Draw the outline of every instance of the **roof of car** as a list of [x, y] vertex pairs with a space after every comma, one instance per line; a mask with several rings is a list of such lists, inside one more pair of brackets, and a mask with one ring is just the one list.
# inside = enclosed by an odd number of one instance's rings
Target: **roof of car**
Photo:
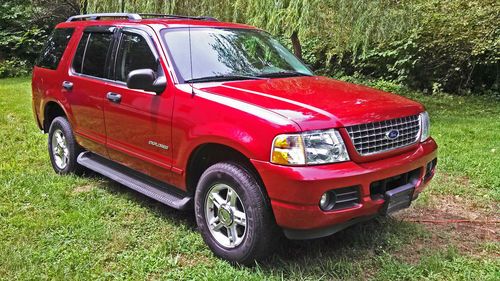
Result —
[[84, 26], [101, 25], [144, 25], [161, 25], [166, 27], [164, 28], [191, 27], [216, 27], [253, 29], [257, 29], [252, 26], [242, 24], [220, 21], [210, 18], [205, 19], [201, 18], [189, 18], [185, 17], [177, 18], [149, 18], [137, 19], [115, 18], [108, 18], [103, 15], [104, 19], [95, 19], [91, 18], [72, 20], [68, 19], [68, 21], [58, 24], [56, 28]]

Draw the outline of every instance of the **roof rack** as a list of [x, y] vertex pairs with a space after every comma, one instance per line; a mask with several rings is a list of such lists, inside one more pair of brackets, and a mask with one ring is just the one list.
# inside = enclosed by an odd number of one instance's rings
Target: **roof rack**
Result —
[[67, 19], [67, 22], [82, 20], [98, 20], [102, 18], [102, 17], [107, 18], [126, 18], [129, 20], [140, 20], [144, 17], [151, 18], [157, 18], [180, 19], [204, 20], [209, 21], [218, 21], [218, 19], [212, 17], [202, 16], [190, 16], [176, 15], [162, 14], [146, 13], [142, 14], [132, 13], [97, 13], [93, 14], [89, 14], [79, 15], [72, 16]]
[[141, 20], [142, 18], [139, 14], [131, 13], [96, 13], [94, 14], [90, 14], [78, 15], [72, 16], [67, 19], [67, 22], [69, 22], [81, 20], [98, 20], [103, 17], [110, 18], [126, 18], [129, 20]]
[[220, 21], [217, 19], [212, 17], [204, 16], [190, 16], [178, 15], [166, 14], [146, 13], [141, 13], [138, 15], [142, 17], [155, 18], [160, 18], [179, 19], [190, 19], [197, 20], [216, 21]]

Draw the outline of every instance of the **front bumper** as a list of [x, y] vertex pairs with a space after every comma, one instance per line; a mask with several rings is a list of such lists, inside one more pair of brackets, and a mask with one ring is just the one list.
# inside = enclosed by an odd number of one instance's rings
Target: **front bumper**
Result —
[[[347, 162], [325, 165], [296, 167], [276, 165], [268, 162], [252, 160], [262, 179], [271, 200], [272, 207], [277, 224], [284, 229], [289, 238], [302, 239], [313, 238], [330, 235], [356, 222], [378, 215], [384, 204], [384, 198], [373, 198], [370, 193], [370, 184], [377, 181], [415, 170], [420, 168], [417, 182], [415, 184], [415, 196], [422, 191], [434, 174], [434, 166], [431, 171], [426, 171], [426, 165], [437, 157], [437, 146], [433, 139], [429, 138], [414, 150], [388, 158], [364, 163]], [[328, 191], [350, 186], [359, 186], [359, 203], [352, 207], [338, 210], [326, 211], [321, 210], [318, 203], [322, 194]]]

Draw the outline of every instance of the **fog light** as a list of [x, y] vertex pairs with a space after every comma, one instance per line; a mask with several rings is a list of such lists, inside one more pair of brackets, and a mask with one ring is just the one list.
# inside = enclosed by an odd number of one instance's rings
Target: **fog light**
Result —
[[435, 169], [437, 162], [437, 158], [433, 159], [433, 160], [426, 164], [426, 169], [424, 177], [424, 181], [426, 181], [428, 180], [434, 175]]
[[321, 196], [319, 204], [321, 209], [324, 210], [330, 210], [334, 207], [335, 203], [335, 194], [334, 194], [330, 192], [326, 192]]

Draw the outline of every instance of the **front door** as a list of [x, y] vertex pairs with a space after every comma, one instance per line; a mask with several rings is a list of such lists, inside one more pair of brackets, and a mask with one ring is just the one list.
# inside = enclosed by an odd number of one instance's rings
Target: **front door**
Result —
[[168, 182], [172, 162], [171, 155], [171, 123], [173, 103], [173, 96], [169, 94], [168, 90], [162, 93], [145, 92], [141, 90], [129, 89], [126, 85], [127, 76], [132, 70], [141, 69], [150, 69], [156, 72], [158, 76], [165, 75], [159, 57], [155, 42], [146, 30], [131, 28], [123, 28], [119, 37], [118, 46], [115, 56], [113, 76], [116, 83], [110, 83], [106, 89], [106, 103], [104, 109], [105, 122], [107, 137], [107, 145], [109, 158], [128, 167], [142, 172], [157, 179]]

